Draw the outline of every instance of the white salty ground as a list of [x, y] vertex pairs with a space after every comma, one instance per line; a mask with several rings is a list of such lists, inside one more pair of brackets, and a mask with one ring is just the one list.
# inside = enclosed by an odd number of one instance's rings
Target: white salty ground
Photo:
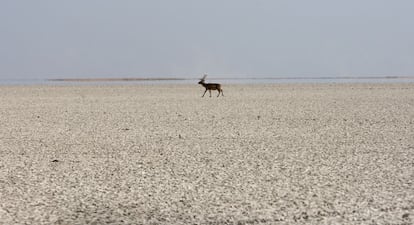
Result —
[[203, 87], [195, 85], [53, 86], [0, 86], [0, 224], [275, 224], [314, 224], [329, 223], [352, 224], [413, 224], [414, 218], [414, 83], [408, 84], [317, 84], [227, 85], [223, 86], [225, 97], [202, 97]]

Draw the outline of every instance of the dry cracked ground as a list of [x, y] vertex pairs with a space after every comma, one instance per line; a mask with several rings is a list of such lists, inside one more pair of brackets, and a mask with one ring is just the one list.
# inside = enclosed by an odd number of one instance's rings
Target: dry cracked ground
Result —
[[41, 86], [0, 86], [0, 224], [410, 224], [414, 223], [414, 83], [408, 84], [296, 84], [262, 85], [224, 85], [224, 97], [200, 98], [204, 90], [198, 85]]

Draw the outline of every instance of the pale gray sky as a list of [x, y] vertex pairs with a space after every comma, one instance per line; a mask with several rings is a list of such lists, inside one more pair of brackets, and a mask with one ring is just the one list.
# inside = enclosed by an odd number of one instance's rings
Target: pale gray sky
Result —
[[197, 1], [193, 0], [57, 0], [0, 0], [0, 78], [22, 78], [145, 77], [156, 76], [197, 77], [206, 72], [214, 76], [243, 76], [256, 77], [285, 76], [414, 75], [414, 1], [410, 0], [222, 0]]

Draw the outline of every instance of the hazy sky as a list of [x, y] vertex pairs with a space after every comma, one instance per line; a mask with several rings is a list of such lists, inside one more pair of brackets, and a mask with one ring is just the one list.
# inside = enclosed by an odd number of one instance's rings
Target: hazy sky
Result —
[[259, 77], [276, 76], [336, 76], [359, 75], [414, 75], [414, 1], [410, 0], [238, 0], [149, 0], [145, 1], [135, 0], [0, 0], [0, 79], [12, 78], [113, 77], [144, 77], [155, 76], [198, 77], [205, 72], [213, 76], [255, 76]]

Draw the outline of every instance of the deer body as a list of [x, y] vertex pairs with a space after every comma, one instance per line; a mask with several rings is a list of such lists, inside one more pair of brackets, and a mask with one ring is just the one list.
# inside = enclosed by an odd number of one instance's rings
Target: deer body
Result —
[[218, 97], [219, 97], [221, 93], [223, 97], [224, 96], [223, 91], [221, 87], [221, 84], [215, 83], [206, 83], [205, 84], [204, 79], [199, 82], [199, 84], [201, 84], [204, 88], [205, 86], [205, 91], [202, 97], [204, 97], [204, 96], [207, 91], [208, 90], [210, 94], [210, 98], [211, 96], [211, 90], [217, 90], [218, 92], [217, 98]]

